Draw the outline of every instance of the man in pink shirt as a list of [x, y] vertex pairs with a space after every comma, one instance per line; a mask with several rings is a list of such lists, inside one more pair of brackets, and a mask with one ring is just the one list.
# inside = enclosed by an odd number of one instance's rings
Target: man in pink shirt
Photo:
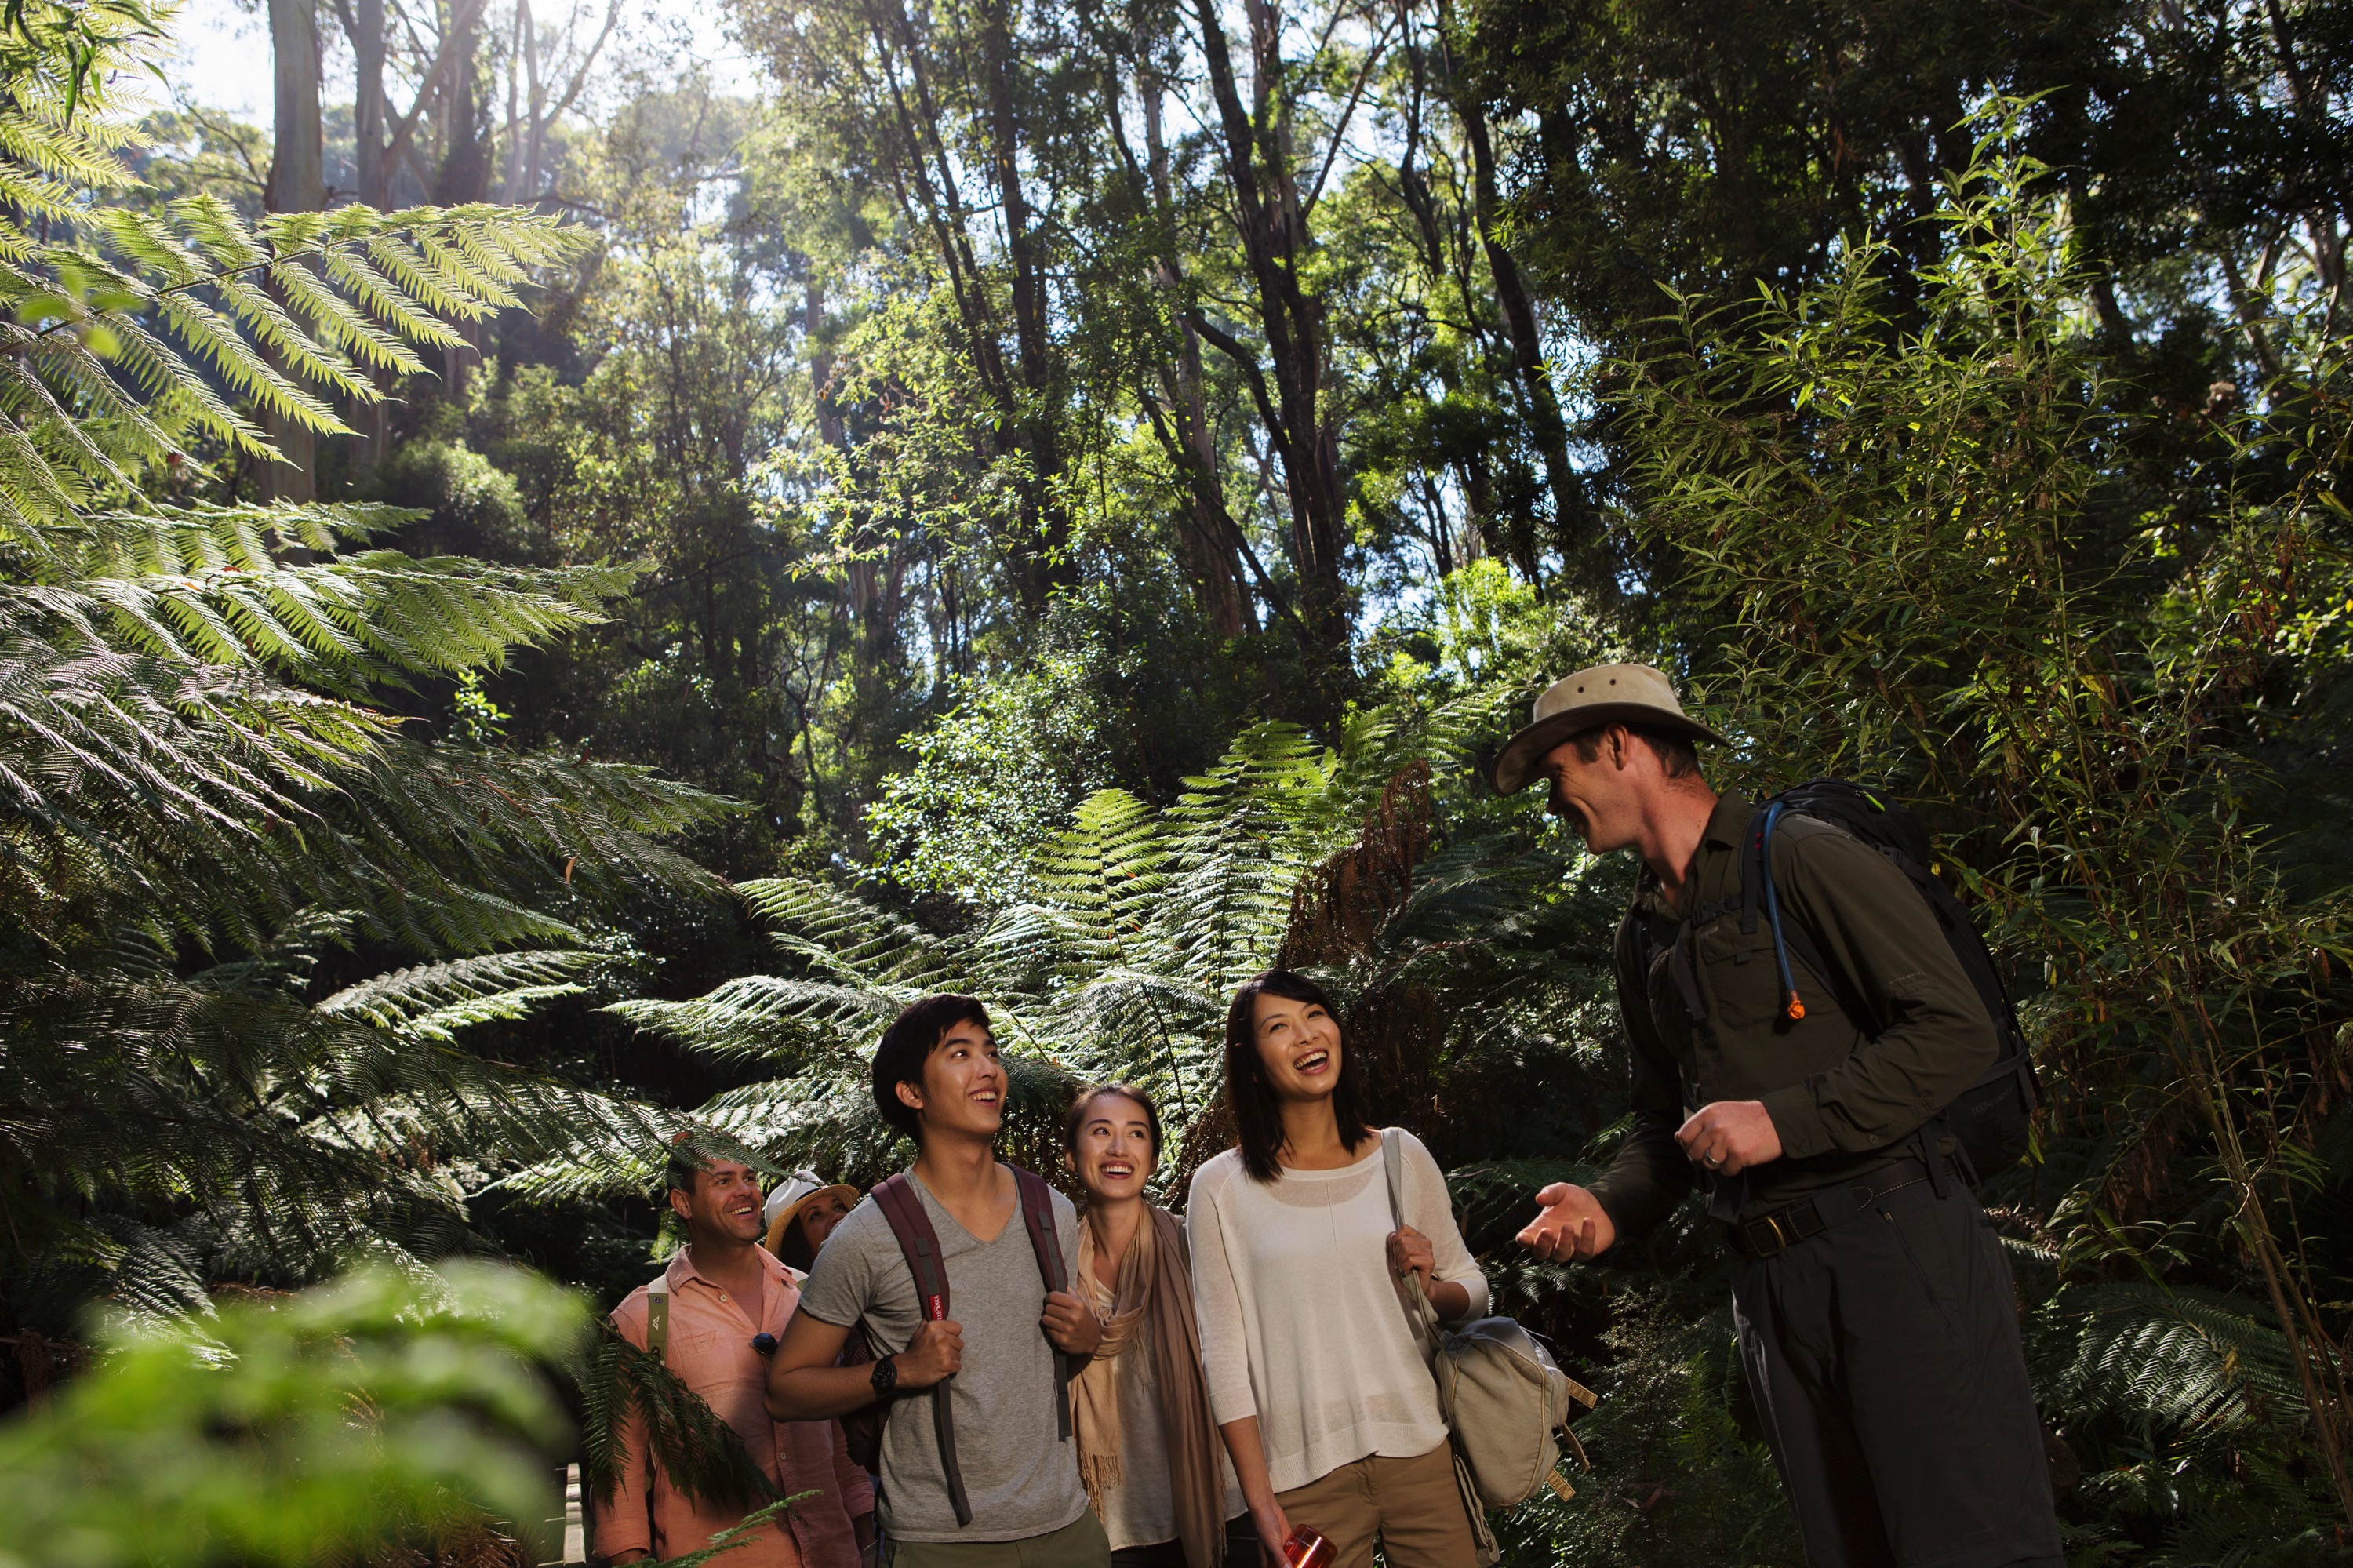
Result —
[[[689, 1155], [671, 1161], [668, 1202], [686, 1224], [689, 1240], [669, 1264], [665, 1364], [740, 1436], [751, 1457], [785, 1495], [813, 1489], [820, 1491], [724, 1554], [723, 1568], [860, 1568], [861, 1548], [872, 1539], [874, 1501], [870, 1479], [848, 1457], [834, 1422], [776, 1422], [765, 1410], [767, 1361], [798, 1305], [798, 1292], [782, 1265], [757, 1244], [763, 1231], [759, 1179], [746, 1165], [723, 1159], [697, 1165]], [[680, 1555], [707, 1545], [712, 1536], [739, 1525], [746, 1510], [688, 1499], [645, 1456], [642, 1428], [633, 1416], [616, 1434], [619, 1459], [615, 1494], [594, 1506], [597, 1552], [617, 1565]], [[650, 1287], [639, 1287], [617, 1308], [612, 1321], [630, 1344], [647, 1348]]]

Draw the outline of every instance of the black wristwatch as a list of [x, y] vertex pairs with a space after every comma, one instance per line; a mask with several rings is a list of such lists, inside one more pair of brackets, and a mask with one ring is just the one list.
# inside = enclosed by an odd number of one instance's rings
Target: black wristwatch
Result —
[[887, 1355], [875, 1361], [869, 1379], [877, 1398], [890, 1397], [895, 1387], [896, 1372], [894, 1355]]

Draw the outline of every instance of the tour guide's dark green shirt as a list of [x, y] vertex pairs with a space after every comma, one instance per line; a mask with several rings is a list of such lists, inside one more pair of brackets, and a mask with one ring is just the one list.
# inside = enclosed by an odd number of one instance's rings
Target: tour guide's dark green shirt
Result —
[[[1729, 794], [1713, 810], [1686, 885], [1687, 907], [1702, 912], [1685, 953], [1706, 1017], [1695, 1024], [1669, 958], [1680, 920], [1648, 874], [1617, 937], [1615, 957], [1621, 1009], [1633, 1052], [1633, 1129], [1593, 1192], [1621, 1236], [1641, 1234], [1658, 1224], [1689, 1192], [1695, 1169], [1672, 1137], [1688, 1114], [1712, 1102], [1762, 1100], [1783, 1146], [1784, 1158], [1746, 1173], [1738, 1213], [1752, 1218], [1875, 1164], [1994, 1063], [1999, 1044], [1988, 1014], [1924, 900], [1901, 871], [1869, 845], [1820, 821], [1785, 813], [1774, 830], [1773, 874], [1785, 929], [1800, 922], [1840, 976], [1840, 990], [1871, 1016], [1868, 1029], [1848, 1014], [1829, 981], [1810, 972], [1792, 944], [1788, 957], [1806, 1015], [1794, 1024], [1785, 1018], [1769, 925], [1760, 902], [1754, 932], [1741, 932], [1741, 851], [1755, 809]], [[1649, 927], [1651, 962], [1643, 973], [1638, 920]]]

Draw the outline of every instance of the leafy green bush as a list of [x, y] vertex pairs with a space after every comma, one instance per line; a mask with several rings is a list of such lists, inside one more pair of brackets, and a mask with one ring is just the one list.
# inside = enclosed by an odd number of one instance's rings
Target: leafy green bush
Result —
[[532, 276], [578, 248], [554, 219], [497, 207], [276, 214], [251, 227], [204, 195], [154, 211], [105, 202], [132, 185], [121, 154], [135, 139], [114, 87], [152, 60], [161, 31], [136, 0], [25, 0], [0, 27], [0, 1215], [8, 1232], [0, 1315], [56, 1334], [94, 1294], [159, 1313], [200, 1309], [216, 1280], [301, 1283], [358, 1254], [433, 1255], [461, 1244], [466, 1202], [447, 1160], [535, 1155], [591, 1124], [617, 1137], [655, 1136], [643, 1111], [467, 1050], [464, 1032], [574, 993], [601, 965], [586, 924], [627, 897], [707, 895], [716, 884], [667, 841], [721, 812], [721, 802], [635, 769], [416, 737], [385, 707], [404, 687], [468, 677], [598, 620], [634, 574], [609, 567], [508, 570], [467, 558], [417, 559], [376, 546], [410, 514], [371, 504], [259, 505], [228, 500], [239, 464], [277, 460], [270, 430], [343, 431], [335, 407], [381, 401], [377, 378], [423, 371], [419, 350], [459, 343], [458, 327], [516, 306]]
[[436, 1549], [495, 1530], [539, 1549], [522, 1562], [544, 1560], [547, 1522], [557, 1503], [551, 1469], [569, 1425], [548, 1374], [576, 1358], [587, 1323], [584, 1304], [574, 1295], [525, 1272], [464, 1264], [414, 1276], [372, 1268], [273, 1305], [246, 1303], [167, 1324], [121, 1322], [102, 1336], [97, 1363], [44, 1404], [0, 1426], [0, 1563], [12, 1568], [128, 1568], [132, 1565], [280, 1564], [292, 1568], [357, 1560], [397, 1547]]

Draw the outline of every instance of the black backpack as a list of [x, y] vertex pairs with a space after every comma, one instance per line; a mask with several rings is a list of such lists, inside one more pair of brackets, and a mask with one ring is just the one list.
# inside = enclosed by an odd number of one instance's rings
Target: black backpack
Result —
[[1957, 1141], [1975, 1175], [1989, 1176], [2015, 1166], [2030, 1150], [2030, 1115], [2042, 1100], [2030, 1050], [2002, 976], [1968, 910], [1936, 874], [1926, 829], [1914, 812], [1850, 781], [1819, 777], [1785, 790], [1760, 804], [1752, 823], [1740, 870], [1743, 925], [1750, 926], [1760, 900], [1772, 931], [1785, 1009], [1792, 1020], [1803, 1017], [1804, 1004], [1789, 963], [1790, 951], [1830, 989], [1850, 1018], [1868, 1033], [1876, 1033], [1871, 1014], [1801, 922], [1782, 920], [1771, 876], [1770, 842], [1778, 820], [1791, 812], [1827, 822], [1878, 851], [1905, 874], [1933, 912], [1952, 952], [1976, 989], [1994, 1026], [2000, 1046], [1995, 1062], [1943, 1110], [1940, 1118]]

